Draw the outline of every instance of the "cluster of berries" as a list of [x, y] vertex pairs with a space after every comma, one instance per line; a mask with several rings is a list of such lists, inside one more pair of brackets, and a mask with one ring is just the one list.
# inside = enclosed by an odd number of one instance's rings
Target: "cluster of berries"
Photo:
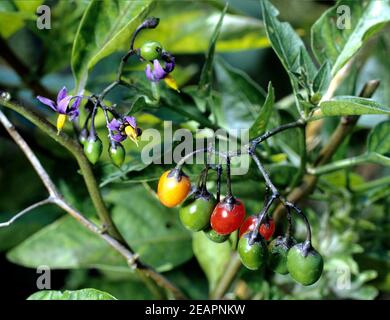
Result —
[[[208, 166], [201, 173], [197, 186], [192, 192], [190, 179], [178, 168], [166, 171], [159, 179], [157, 194], [161, 203], [167, 207], [174, 207], [184, 203], [179, 212], [179, 216], [182, 223], [186, 228], [194, 232], [204, 231], [210, 240], [219, 243], [226, 241], [233, 232], [238, 231], [239, 237], [237, 248], [242, 264], [250, 270], [258, 270], [266, 265], [277, 273], [285, 275], [289, 273], [294, 280], [303, 285], [310, 285], [316, 282], [320, 278], [323, 268], [323, 257], [311, 246], [311, 231], [306, 218], [297, 207], [293, 206], [305, 219], [308, 230], [308, 236], [305, 242], [299, 243], [291, 236], [291, 211], [288, 207], [288, 228], [285, 236], [278, 236], [267, 245], [266, 241], [271, 239], [275, 231], [275, 223], [268, 213], [267, 198], [265, 202], [265, 206], [259, 216], [251, 215], [247, 217], [245, 207], [241, 200], [232, 196], [229, 184], [227, 196], [220, 200], [219, 189], [216, 197], [208, 191], [206, 187]], [[217, 184], [220, 185], [220, 175], [219, 173]], [[192, 195], [186, 200], [188, 194]]]

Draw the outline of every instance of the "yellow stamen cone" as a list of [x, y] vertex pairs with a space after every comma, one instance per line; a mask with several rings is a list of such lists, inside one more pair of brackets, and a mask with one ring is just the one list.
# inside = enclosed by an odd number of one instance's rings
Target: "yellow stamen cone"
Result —
[[177, 84], [175, 80], [171, 75], [167, 75], [164, 79], [165, 82], [167, 86], [174, 90], [176, 90], [177, 92], [181, 92], [180, 91]]
[[63, 114], [59, 114], [57, 120], [57, 135], [59, 135], [59, 134], [63, 128], [64, 127], [67, 116], [68, 115]]
[[136, 131], [132, 126], [128, 125], [125, 127], [125, 131], [126, 135], [137, 145], [138, 148], [137, 133]]

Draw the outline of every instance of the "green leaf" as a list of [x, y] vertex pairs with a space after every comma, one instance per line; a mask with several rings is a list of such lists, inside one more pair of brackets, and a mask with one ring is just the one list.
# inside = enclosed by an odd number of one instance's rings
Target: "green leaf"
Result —
[[376, 114], [390, 114], [390, 109], [378, 103], [371, 99], [355, 97], [351, 96], [337, 96], [330, 100], [320, 102], [320, 108], [319, 112], [314, 115], [310, 120], [313, 120], [327, 116], [344, 116], [353, 115]]
[[61, 292], [62, 291], [46, 290], [39, 291], [29, 296], [26, 300], [118, 300], [110, 294], [106, 292], [100, 291], [95, 289], [87, 288], [89, 289], [84, 289], [73, 291], [68, 291], [68, 290]]
[[[222, 9], [221, 1], [208, 0], [196, 1], [175, 1], [159, 0], [152, 11], [152, 15], [160, 18], [160, 22], [158, 27], [154, 33], [142, 33], [136, 43], [140, 44], [144, 41], [153, 39], [160, 42], [166, 50], [170, 51], [176, 54], [203, 53], [207, 50], [213, 33], [220, 18]], [[225, 15], [216, 47], [216, 51], [220, 52], [244, 50], [268, 47], [269, 45], [262, 22], [258, 19], [234, 13], [228, 10]]]
[[307, 51], [303, 42], [288, 22], [280, 22], [277, 18], [279, 11], [267, 0], [261, 0], [260, 2], [263, 16], [263, 20], [265, 24], [267, 35], [271, 43], [272, 47], [278, 56], [284, 67], [290, 76], [293, 73], [297, 74], [301, 73], [301, 67], [306, 71], [309, 80], [313, 80], [316, 73], [316, 68]]
[[227, 241], [223, 243], [216, 243], [212, 241], [206, 236], [204, 232], [198, 232], [193, 234], [193, 250], [196, 257], [208, 280], [209, 284], [209, 290], [211, 291], [214, 289], [220, 278], [225, 272], [226, 265], [230, 259], [231, 255], [231, 250], [229, 242]]
[[[37, 29], [35, 24], [29, 25], [31, 31], [44, 42], [44, 61], [43, 72], [46, 74], [67, 68], [69, 66], [71, 55], [73, 42], [81, 19], [85, 10], [89, 3], [85, 1], [58, 1], [54, 7], [51, 7], [51, 29], [45, 29], [44, 31]], [[64, 81], [62, 73], [61, 76], [62, 81]]]
[[88, 71], [99, 61], [113, 52], [121, 50], [128, 50], [131, 36], [135, 29], [139, 25], [149, 12], [153, 0], [131, 1], [109, 0], [92, 0], [85, 12], [80, 23], [73, 45], [71, 63], [73, 72], [77, 85], [77, 91], [84, 88], [88, 75]]
[[327, 89], [331, 80], [331, 66], [328, 60], [326, 60], [321, 66], [314, 78], [313, 83], [313, 92], [315, 93], [320, 92], [318, 93], [324, 94], [324, 93]]
[[43, 3], [43, 0], [4, 0], [0, 2], [0, 35], [5, 38], [8, 38], [20, 29], [24, 27], [26, 20], [35, 20], [36, 16], [35, 14], [37, 7]]
[[250, 139], [251, 139], [264, 133], [267, 127], [270, 118], [272, 113], [273, 108], [275, 101], [274, 89], [272, 86], [271, 81], [268, 86], [268, 93], [264, 103], [256, 119], [250, 128], [250, 133], [249, 131]]
[[121, 190], [111, 190], [106, 199], [115, 206], [112, 211], [114, 221], [126, 240], [130, 245], [140, 256], [141, 261], [145, 262], [160, 271], [167, 271], [191, 259], [193, 255], [191, 245], [191, 235], [181, 224], [178, 218], [178, 210], [164, 207], [156, 198], [155, 194], [150, 192], [141, 185], [136, 185], [131, 188], [127, 187]]
[[46, 265], [54, 269], [85, 268], [99, 267], [103, 268], [120, 267], [128, 269], [124, 260], [119, 254], [114, 251], [101, 239], [87, 230], [71, 217], [66, 216], [45, 227], [8, 252], [7, 257], [11, 262], [28, 267], [34, 268], [41, 265]]
[[217, 122], [220, 126], [226, 129], [249, 129], [258, 116], [265, 99], [265, 91], [257, 84], [245, 73], [240, 70], [233, 67], [220, 58], [215, 60], [215, 69], [217, 77], [221, 103], [220, 108], [215, 111]]
[[[386, 23], [390, 21], [390, 9], [389, 0], [374, 0], [370, 1], [364, 0], [341, 0], [333, 7], [325, 12], [317, 22], [312, 26], [312, 48], [318, 60], [322, 63], [328, 58], [332, 64], [332, 75], [335, 75], [344, 65], [355, 54], [370, 37], [384, 27]], [[347, 17], [348, 12], [343, 10], [342, 6], [347, 6], [350, 10], [350, 17]], [[343, 29], [338, 26], [340, 23], [345, 26]], [[350, 22], [350, 29], [346, 23]]]
[[368, 151], [373, 152], [375, 152], [384, 155], [390, 156], [390, 121], [386, 121], [381, 123], [380, 123], [371, 131], [369, 136], [368, 137]]
[[199, 85], [199, 89], [204, 96], [209, 96], [211, 91], [212, 77], [214, 57], [216, 43], [220, 33], [223, 20], [227, 9], [227, 4], [221, 14], [210, 40], [209, 47], [207, 52], [205, 64], [203, 66], [200, 77]]
[[[140, 259], [160, 271], [167, 271], [188, 260], [192, 257], [191, 242], [190, 234], [180, 224], [176, 210], [163, 207], [156, 198], [146, 191], [142, 186], [137, 186], [119, 191], [110, 191], [107, 200], [115, 205], [112, 211], [113, 220], [118, 226], [124, 237], [140, 256]], [[7, 256], [10, 261], [24, 266], [33, 268], [44, 264], [54, 269], [85, 268], [117, 269], [130, 272], [125, 260], [106, 243], [96, 235], [87, 230], [71, 217], [66, 216], [39, 231], [10, 251]]]

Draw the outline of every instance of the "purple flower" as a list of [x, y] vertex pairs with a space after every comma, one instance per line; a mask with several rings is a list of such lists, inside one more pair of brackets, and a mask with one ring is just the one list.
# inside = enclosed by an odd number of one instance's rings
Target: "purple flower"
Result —
[[146, 76], [147, 77], [149, 81], [156, 82], [166, 78], [174, 69], [175, 65], [175, 59], [171, 54], [167, 52], [163, 52], [161, 58], [164, 62], [164, 66], [163, 67], [157, 59], [153, 60], [153, 70], [150, 64], [147, 65], [145, 70]]
[[127, 138], [129, 138], [138, 145], [137, 139], [142, 133], [141, 129], [137, 127], [136, 119], [131, 116], [126, 116], [119, 120], [114, 118], [106, 127], [112, 132], [111, 136], [113, 140], [117, 142], [121, 142]]
[[[67, 95], [67, 90], [64, 86], [58, 93], [56, 102], [48, 98], [40, 96], [37, 96], [37, 99], [42, 103], [48, 106], [53, 110], [59, 114], [57, 121], [57, 127], [58, 133], [61, 131], [65, 123], [66, 117], [69, 116], [72, 121], [79, 116], [79, 108], [81, 101], [81, 96], [75, 96]], [[74, 100], [71, 106], [69, 108], [69, 104], [73, 98]]]

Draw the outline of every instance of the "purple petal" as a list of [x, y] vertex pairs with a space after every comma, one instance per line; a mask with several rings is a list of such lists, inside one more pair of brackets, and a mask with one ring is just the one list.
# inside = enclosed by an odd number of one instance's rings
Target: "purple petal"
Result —
[[40, 96], [37, 96], [37, 99], [42, 103], [48, 106], [52, 109], [57, 112], [57, 108], [53, 100]]
[[123, 124], [121, 122], [114, 118], [107, 126], [108, 129], [114, 131], [119, 131], [119, 127]]
[[155, 81], [154, 76], [152, 72], [150, 64], [147, 64], [145, 71], [146, 76], [149, 81]]
[[58, 92], [57, 99], [57, 104], [60, 104], [60, 101], [64, 99], [67, 95], [67, 90], [65, 86]]
[[72, 121], [78, 118], [79, 114], [79, 108], [78, 110], [77, 108], [69, 112], [68, 113], [70, 120]]
[[167, 74], [162, 67], [160, 63], [156, 58], [153, 62], [154, 68], [153, 72], [154, 76], [154, 78], [158, 81], [164, 78]]
[[136, 128], [137, 126], [136, 120], [135, 117], [130, 116], [126, 116], [124, 117], [125, 121], [129, 123], [131, 127]]
[[61, 100], [57, 105], [57, 112], [61, 114], [66, 114], [67, 108], [71, 99], [72, 99], [72, 96], [67, 96]]
[[121, 142], [125, 140], [126, 138], [126, 136], [122, 135], [119, 133], [118, 134], [114, 134], [112, 135], [112, 139], [117, 142]]
[[174, 61], [170, 61], [172, 62], [166, 62], [165, 65], [164, 70], [167, 74], [168, 73], [172, 72], [175, 66], [175, 65]]
[[75, 110], [73, 109], [78, 109], [78, 108], [80, 105], [82, 98], [78, 96], [76, 97], [72, 97], [75, 98], [73, 103], [71, 107], [71, 111]]

